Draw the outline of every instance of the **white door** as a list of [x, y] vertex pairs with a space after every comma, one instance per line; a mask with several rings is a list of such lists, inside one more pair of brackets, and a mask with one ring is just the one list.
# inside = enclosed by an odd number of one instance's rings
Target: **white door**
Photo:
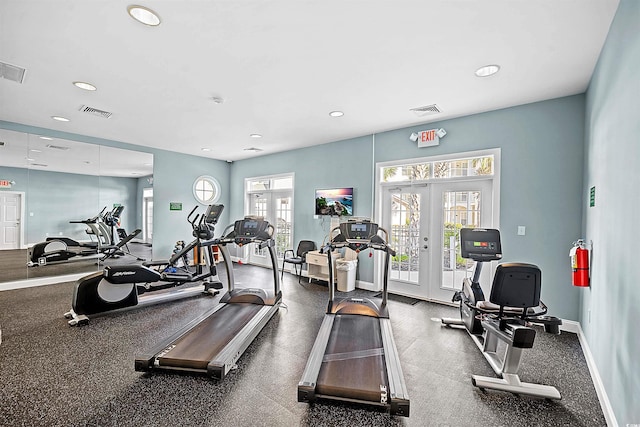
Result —
[[[462, 288], [463, 279], [468, 276], [472, 276], [475, 262], [461, 258], [460, 243], [460, 228], [493, 227], [493, 197], [491, 180], [463, 182], [449, 182], [437, 183], [431, 187], [432, 204], [431, 213], [430, 239], [433, 250], [431, 254], [432, 269], [428, 284], [429, 294], [429, 299], [439, 301], [450, 302], [454, 293]], [[480, 284], [487, 284], [490, 279], [490, 268], [485, 268], [481, 277]]]
[[407, 185], [384, 190], [383, 217], [383, 226], [389, 234], [388, 239], [390, 246], [396, 251], [396, 255], [392, 257], [389, 270], [389, 292], [423, 298], [428, 298], [428, 290], [425, 285], [431, 269], [429, 255], [429, 208], [430, 188], [426, 185], [414, 187]]
[[11, 249], [20, 249], [21, 245], [21, 225], [21, 210], [22, 201], [20, 193], [10, 192], [0, 192], [0, 250]]
[[[285, 250], [292, 248], [293, 210], [291, 191], [272, 191], [274, 192], [253, 193], [249, 195], [250, 204], [249, 209], [250, 215], [260, 216], [265, 218], [275, 229], [276, 253], [278, 258], [281, 259]], [[264, 266], [271, 267], [271, 262], [266, 249], [259, 249], [256, 244], [249, 251], [249, 262]]]
[[[397, 186], [384, 190], [383, 219], [383, 226], [389, 233], [389, 242], [396, 251], [396, 256], [392, 258], [389, 275], [389, 291], [418, 298], [446, 302], [450, 302], [454, 292], [460, 289], [464, 277], [471, 274], [473, 264], [460, 258], [459, 233], [460, 227], [488, 227], [493, 224], [492, 205], [493, 201], [491, 180], [475, 180], [462, 182], [441, 182], [418, 185]], [[488, 280], [488, 275], [481, 280]]]
[[153, 189], [144, 189], [143, 206], [143, 239], [144, 243], [150, 244], [152, 243], [153, 229]]

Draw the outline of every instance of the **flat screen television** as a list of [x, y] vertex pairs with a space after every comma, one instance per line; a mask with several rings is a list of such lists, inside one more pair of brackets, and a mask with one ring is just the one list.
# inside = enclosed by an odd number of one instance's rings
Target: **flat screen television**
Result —
[[334, 189], [328, 189], [316, 190], [315, 195], [315, 214], [318, 215], [343, 216], [353, 216], [353, 188], [336, 188]]

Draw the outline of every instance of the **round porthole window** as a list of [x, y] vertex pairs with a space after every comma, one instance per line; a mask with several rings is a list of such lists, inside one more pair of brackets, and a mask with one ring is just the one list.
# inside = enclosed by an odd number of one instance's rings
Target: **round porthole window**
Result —
[[220, 198], [220, 192], [221, 194], [220, 186], [216, 179], [210, 176], [199, 176], [195, 181], [193, 185], [193, 194], [196, 200], [201, 203], [206, 205], [214, 203]]

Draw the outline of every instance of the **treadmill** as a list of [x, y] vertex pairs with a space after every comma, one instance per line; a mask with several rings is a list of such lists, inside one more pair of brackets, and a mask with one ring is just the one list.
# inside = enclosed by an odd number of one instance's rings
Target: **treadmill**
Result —
[[236, 362], [259, 333], [277, 311], [282, 300], [273, 235], [274, 227], [260, 217], [245, 217], [227, 228], [221, 238], [203, 242], [203, 245], [218, 245], [226, 261], [230, 259], [226, 245], [234, 243], [240, 246], [251, 243], [257, 243], [260, 249], [267, 248], [272, 262], [274, 285], [273, 289], [252, 288], [235, 288], [231, 263], [224, 262], [228, 277], [228, 290], [222, 297], [219, 304], [193, 321], [148, 352], [135, 356], [135, 371], [150, 371], [159, 370], [204, 373], [220, 381], [236, 366]]
[[[328, 244], [329, 288], [329, 301], [326, 313], [298, 387], [298, 401], [311, 403], [320, 398], [362, 403], [387, 407], [392, 415], [409, 416], [410, 403], [393, 335], [387, 306], [388, 290], [388, 272], [390, 257], [396, 253], [387, 243], [387, 232], [376, 224], [365, 220], [351, 220], [339, 225], [339, 234]], [[346, 246], [358, 252], [369, 248], [385, 252], [383, 289], [382, 298], [368, 297], [351, 297], [336, 299], [333, 283], [332, 252]], [[379, 235], [380, 231], [384, 233], [384, 239]]]

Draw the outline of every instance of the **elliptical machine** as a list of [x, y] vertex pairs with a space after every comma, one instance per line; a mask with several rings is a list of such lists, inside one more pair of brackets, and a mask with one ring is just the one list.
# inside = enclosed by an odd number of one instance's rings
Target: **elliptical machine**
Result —
[[[64, 315], [71, 326], [88, 324], [89, 315], [101, 315], [106, 313], [128, 309], [145, 305], [158, 304], [201, 294], [217, 295], [223, 286], [218, 278], [212, 247], [203, 243], [214, 238], [214, 227], [223, 211], [224, 205], [209, 205], [205, 214], [192, 217], [197, 208], [197, 205], [186, 218], [192, 226], [195, 239], [175, 253], [170, 259], [145, 262], [140, 265], [107, 266], [101, 271], [85, 276], [77, 281], [72, 298], [72, 309]], [[206, 246], [205, 269], [200, 265], [190, 266], [185, 261], [189, 253], [196, 248], [200, 251]], [[196, 286], [174, 289], [186, 283], [201, 283], [202, 287]], [[153, 294], [155, 291], [167, 290], [167, 292]]]
[[[521, 382], [518, 373], [519, 366], [524, 349], [533, 348], [536, 332], [530, 325], [534, 324], [543, 325], [546, 333], [560, 334], [561, 319], [546, 315], [547, 307], [540, 301], [541, 281], [541, 270], [533, 264], [517, 263], [505, 263], [498, 265], [491, 289], [490, 300], [486, 301], [479, 282], [483, 263], [502, 259], [502, 253], [499, 230], [494, 229], [476, 229], [464, 228], [460, 230], [461, 257], [477, 261], [472, 280], [465, 278], [463, 282], [463, 289], [455, 294], [452, 301], [460, 303], [460, 319], [442, 318], [441, 323], [446, 326], [463, 326], [469, 334], [499, 378], [472, 375], [472, 384], [481, 389], [493, 389], [551, 399], [561, 399], [560, 391], [551, 386]], [[501, 341], [507, 346], [503, 356], [499, 354], [498, 345]]]
[[[105, 213], [106, 205], [96, 216], [83, 220], [74, 220], [69, 222], [73, 224], [86, 224], [86, 234], [97, 238], [88, 242], [82, 242], [66, 237], [49, 237], [43, 242], [37, 243], [28, 249], [29, 260], [27, 264], [29, 267], [40, 266], [68, 261], [73, 258], [77, 260], [89, 257], [96, 257], [102, 253], [109, 253], [108, 257], [122, 254], [116, 251], [121, 247], [114, 240], [113, 230], [122, 213], [124, 206], [117, 206]], [[127, 242], [139, 234], [142, 230], [136, 230], [126, 237]]]

